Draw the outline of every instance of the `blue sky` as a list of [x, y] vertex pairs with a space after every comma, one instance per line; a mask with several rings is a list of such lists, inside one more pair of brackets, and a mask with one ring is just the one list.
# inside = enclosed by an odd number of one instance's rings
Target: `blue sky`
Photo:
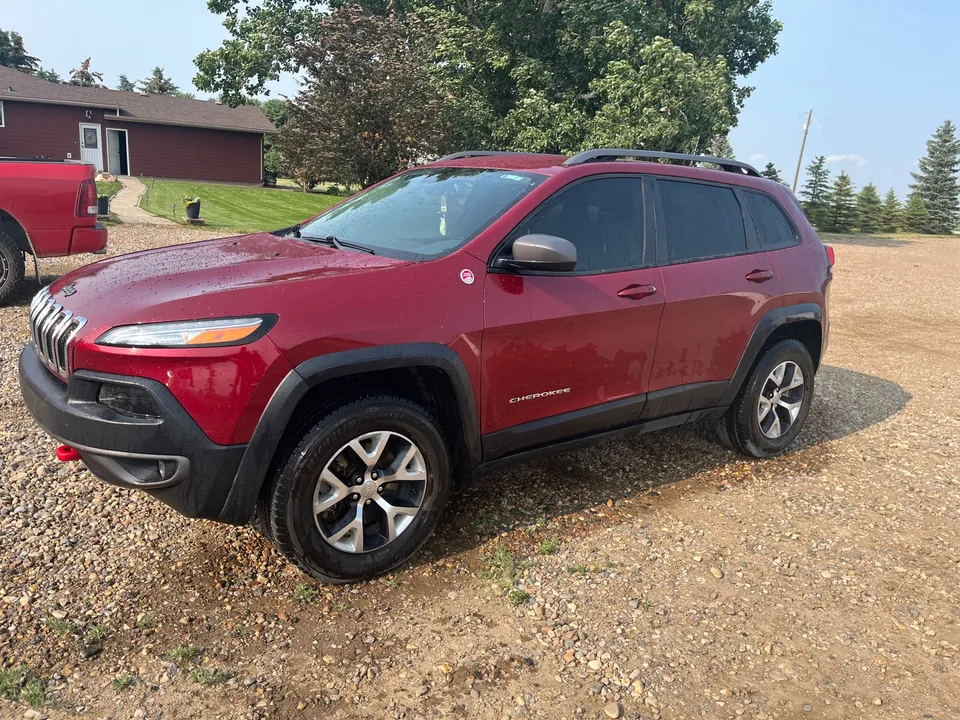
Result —
[[[739, 158], [761, 165], [773, 160], [785, 178], [793, 178], [806, 112], [813, 107], [818, 123], [813, 124], [803, 165], [819, 153], [828, 157], [834, 175], [842, 169], [849, 172], [858, 186], [873, 181], [884, 192], [892, 186], [903, 197], [917, 159], [925, 153], [925, 140], [947, 118], [960, 123], [960, 96], [955, 75], [960, 65], [960, 4], [949, 0], [774, 0], [774, 15], [784, 23], [779, 52], [747, 80], [755, 88], [730, 139]], [[133, 0], [97, 7], [81, 22], [76, 0], [3, 1], [2, 26], [22, 33], [29, 51], [64, 76], [89, 54], [111, 87], [121, 72], [136, 80], [147, 76], [155, 65], [162, 66], [182, 89], [192, 90], [193, 58], [203, 49], [218, 46], [226, 35], [219, 18], [207, 10], [205, 0]], [[275, 84], [273, 90], [292, 95], [297, 89], [292, 77]]]

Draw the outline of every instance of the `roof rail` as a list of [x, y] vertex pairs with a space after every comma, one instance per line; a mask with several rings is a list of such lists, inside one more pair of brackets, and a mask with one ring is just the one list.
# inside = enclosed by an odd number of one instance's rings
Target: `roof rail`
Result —
[[739, 161], [708, 156], [643, 150], [605, 148], [585, 151], [571, 157], [564, 162], [564, 166], [574, 166], [590, 162], [613, 160], [620, 158], [637, 158], [651, 160], [665, 159], [699, 163], [708, 163], [717, 165], [724, 171], [748, 176], [761, 177], [760, 173], [751, 165]]
[[464, 151], [451, 154], [441, 158], [434, 162], [444, 162], [459, 159], [477, 157], [500, 156], [514, 155], [533, 154], [527, 153], [511, 151], [489, 151], [477, 150], [475, 151]]

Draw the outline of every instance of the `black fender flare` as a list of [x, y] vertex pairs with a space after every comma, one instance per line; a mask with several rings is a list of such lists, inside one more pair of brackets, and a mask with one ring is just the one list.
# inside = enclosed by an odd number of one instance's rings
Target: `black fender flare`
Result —
[[408, 344], [377, 346], [328, 354], [308, 359], [289, 372], [275, 390], [256, 427], [244, 453], [233, 484], [218, 519], [230, 524], [243, 524], [249, 520], [285, 431], [298, 404], [311, 389], [323, 382], [345, 376], [380, 370], [420, 367], [433, 367], [445, 373], [454, 391], [472, 471], [480, 462], [480, 444], [479, 419], [472, 384], [467, 370], [457, 353], [447, 346], [437, 343], [413, 343]]
[[815, 303], [805, 303], [775, 308], [766, 313], [760, 320], [749, 341], [733, 376], [720, 402], [720, 406], [728, 406], [732, 404], [747, 378], [766, 342], [777, 329], [785, 325], [802, 321], [813, 320], [823, 326], [823, 309]]

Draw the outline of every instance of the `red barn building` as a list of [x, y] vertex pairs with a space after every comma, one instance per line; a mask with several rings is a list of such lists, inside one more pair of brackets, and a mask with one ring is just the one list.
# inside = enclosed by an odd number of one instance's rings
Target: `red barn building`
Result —
[[258, 107], [246, 106], [231, 108], [215, 102], [51, 83], [9, 68], [0, 67], [0, 156], [70, 159], [88, 162], [111, 174], [258, 184], [263, 180], [263, 136], [278, 132]]

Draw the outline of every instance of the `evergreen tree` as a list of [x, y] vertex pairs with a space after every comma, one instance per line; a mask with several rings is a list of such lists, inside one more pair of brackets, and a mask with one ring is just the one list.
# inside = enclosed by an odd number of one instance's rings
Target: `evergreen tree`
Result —
[[724, 134], [716, 136], [707, 149], [707, 155], [725, 159], [737, 159], [728, 136]]
[[18, 32], [0, 30], [0, 65], [33, 74], [39, 67], [39, 60], [35, 57], [29, 55], [25, 49], [23, 38]]
[[62, 85], [64, 82], [57, 72], [51, 69], [40, 67], [35, 74], [37, 78]]
[[90, 68], [91, 58], [87, 57], [81, 64], [79, 68], [71, 70], [71, 74], [68, 82], [71, 85], [87, 87], [102, 87], [103, 77], [102, 73], [92, 71]]
[[907, 201], [902, 214], [902, 221], [903, 229], [909, 232], [920, 233], [925, 231], [929, 221], [929, 215], [925, 201], [919, 192], [915, 190], [908, 195]]
[[804, 198], [803, 207], [810, 221], [819, 230], [829, 229], [831, 215], [830, 208], [830, 198], [829, 171], [826, 167], [826, 158], [821, 155], [811, 162], [807, 169], [807, 180], [800, 192], [800, 196]]
[[874, 233], [880, 230], [882, 222], [883, 204], [875, 185], [870, 183], [862, 189], [857, 199], [857, 228], [862, 233]]
[[842, 171], [838, 176], [831, 191], [830, 200], [829, 229], [834, 232], [843, 233], [849, 233], [857, 220], [857, 208], [856, 197], [852, 181], [849, 175]]
[[124, 73], [118, 76], [117, 90], [130, 92], [136, 90], [136, 86], [134, 82], [129, 79]]
[[895, 233], [899, 231], [902, 225], [902, 207], [893, 189], [890, 189], [886, 195], [884, 201], [881, 216], [881, 228], [883, 232], [891, 233]]
[[780, 175], [778, 170], [773, 162], [768, 162], [761, 174], [764, 177], [778, 182], [783, 183], [783, 179]]
[[927, 144], [927, 155], [919, 161], [919, 173], [912, 173], [915, 182], [910, 188], [921, 195], [926, 207], [928, 217], [923, 231], [934, 234], [951, 234], [960, 220], [960, 184], [956, 175], [960, 169], [960, 141], [956, 136], [955, 127], [950, 120], [946, 120], [936, 131]]
[[156, 67], [153, 71], [151, 77], [140, 81], [140, 91], [146, 93], [153, 95], [179, 95], [179, 88], [174, 84], [172, 80], [166, 77], [162, 68]]

